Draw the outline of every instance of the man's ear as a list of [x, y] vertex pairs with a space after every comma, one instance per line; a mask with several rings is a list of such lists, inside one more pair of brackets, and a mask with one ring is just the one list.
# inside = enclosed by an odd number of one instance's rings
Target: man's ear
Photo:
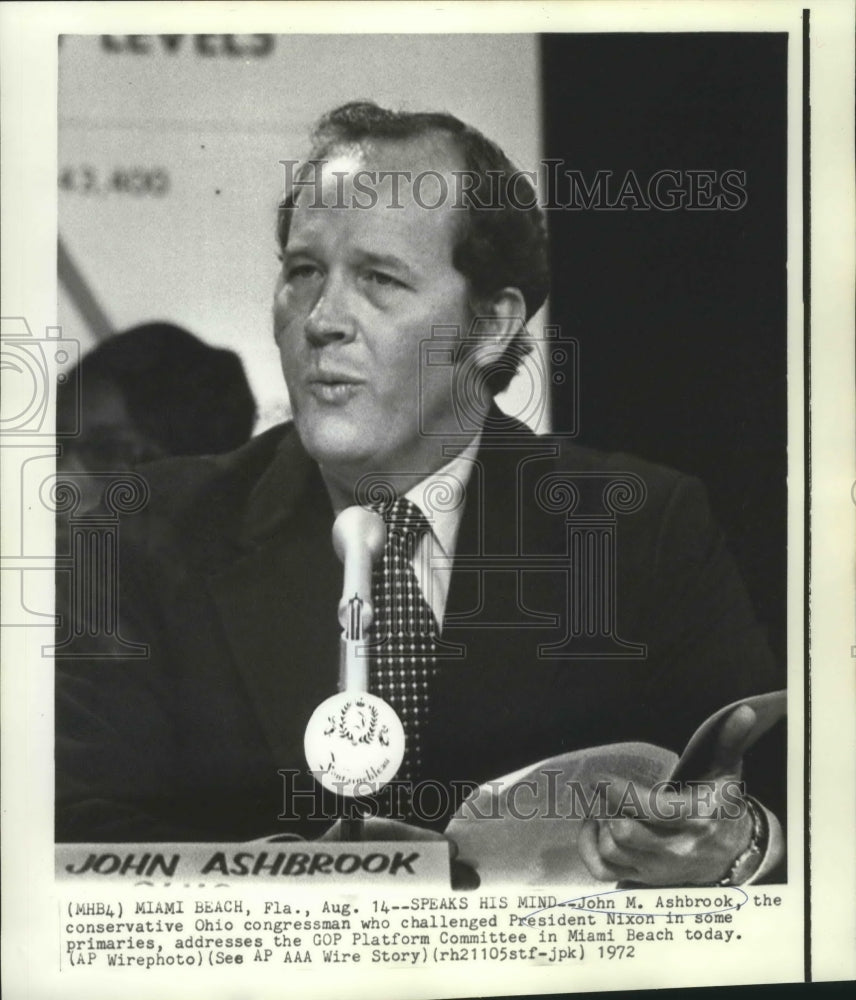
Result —
[[475, 337], [470, 349], [470, 357], [475, 360], [478, 367], [483, 369], [495, 364], [505, 353], [515, 336], [525, 328], [526, 310], [524, 297], [518, 288], [510, 286], [500, 290], [487, 302], [481, 303], [474, 329]]

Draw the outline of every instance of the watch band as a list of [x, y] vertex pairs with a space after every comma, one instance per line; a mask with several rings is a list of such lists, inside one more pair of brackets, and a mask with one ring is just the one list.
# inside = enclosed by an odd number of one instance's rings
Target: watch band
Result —
[[752, 835], [748, 846], [734, 861], [725, 876], [716, 883], [719, 887], [738, 886], [753, 876], [760, 866], [766, 853], [769, 835], [766, 817], [763, 810], [750, 796], [746, 796], [744, 800], [752, 820]]

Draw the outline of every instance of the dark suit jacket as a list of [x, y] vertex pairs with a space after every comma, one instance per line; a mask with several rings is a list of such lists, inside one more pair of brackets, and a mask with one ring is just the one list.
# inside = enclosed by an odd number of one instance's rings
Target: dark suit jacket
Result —
[[[57, 661], [57, 840], [240, 840], [290, 830], [313, 837], [330, 822], [310, 815], [319, 800], [307, 775], [287, 787], [306, 790], [306, 797], [284, 802], [281, 769], [305, 772], [302, 742], [305, 724], [314, 708], [336, 690], [339, 628], [335, 619], [343, 572], [330, 544], [331, 506], [317, 468], [302, 449], [293, 426], [285, 424], [226, 456], [168, 460], [143, 469], [151, 490], [149, 506], [120, 525], [120, 637], [149, 645], [148, 659], [112, 658], [110, 638], [98, 656]], [[697, 481], [624, 455], [599, 454], [566, 442], [546, 442], [522, 431], [501, 446], [486, 434], [467, 492], [442, 639], [466, 649], [463, 658], [442, 659], [432, 696], [432, 720], [425, 750], [426, 773], [447, 788], [452, 781], [484, 781], [564, 750], [634, 739], [680, 750], [697, 725], [722, 703], [779, 686], [764, 637]], [[627, 472], [643, 483], [644, 502], [636, 512], [615, 515], [612, 539], [568, 553], [568, 525], [556, 493], [537, 492], [545, 474], [573, 475], [580, 495], [575, 515], [597, 512], [608, 478]], [[593, 595], [577, 572], [583, 560], [614, 556], [615, 588]], [[592, 644], [586, 635], [586, 606], [607, 607], [594, 633], [614, 619], [613, 635]], [[577, 628], [562, 656], [543, 648]], [[645, 646], [643, 657], [602, 656], [628, 652], [619, 641]]]

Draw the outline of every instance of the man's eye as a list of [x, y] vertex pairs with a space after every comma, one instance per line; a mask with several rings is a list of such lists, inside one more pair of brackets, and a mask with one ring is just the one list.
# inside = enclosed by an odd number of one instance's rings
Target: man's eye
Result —
[[384, 272], [372, 270], [367, 272], [366, 276], [367, 280], [376, 285], [387, 288], [404, 288], [407, 286], [398, 279]]
[[316, 265], [308, 263], [293, 265], [287, 268], [286, 273], [287, 280], [292, 281], [304, 280], [313, 277], [318, 273], [318, 269]]

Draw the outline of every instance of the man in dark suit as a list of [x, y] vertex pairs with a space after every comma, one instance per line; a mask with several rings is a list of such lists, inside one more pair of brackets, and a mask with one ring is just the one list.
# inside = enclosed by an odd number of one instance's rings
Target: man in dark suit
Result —
[[[410, 556], [434, 622], [427, 716], [416, 777], [441, 791], [433, 824], [444, 823], [464, 788], [562, 751], [618, 741], [645, 740], [679, 751], [698, 724], [721, 705], [777, 686], [767, 647], [698, 484], [670, 470], [535, 435], [491, 402], [527, 349], [525, 325], [548, 291], [544, 220], [502, 150], [449, 115], [399, 115], [362, 102], [338, 109], [321, 121], [311, 157], [280, 210], [281, 270], [274, 297], [274, 329], [295, 419], [228, 456], [161, 462], [148, 468], [149, 507], [123, 525], [120, 556], [121, 641], [148, 645], [146, 659], [122, 659], [107, 639], [101, 656], [65, 660], [58, 679], [57, 836], [60, 840], [247, 839], [285, 830], [313, 837], [329, 825], [331, 797], [315, 794], [303, 760], [303, 731], [314, 708], [335, 690], [341, 569], [329, 542], [333, 517], [381, 480], [425, 514], [428, 530]], [[579, 848], [594, 875], [657, 884], [743, 881], [777, 861], [777, 823], [772, 814], [752, 804], [736, 818], [685, 816], [666, 824], [620, 819], [588, 823]], [[716, 803], [738, 776], [754, 718], [742, 708], [726, 723], [708, 774]]]

